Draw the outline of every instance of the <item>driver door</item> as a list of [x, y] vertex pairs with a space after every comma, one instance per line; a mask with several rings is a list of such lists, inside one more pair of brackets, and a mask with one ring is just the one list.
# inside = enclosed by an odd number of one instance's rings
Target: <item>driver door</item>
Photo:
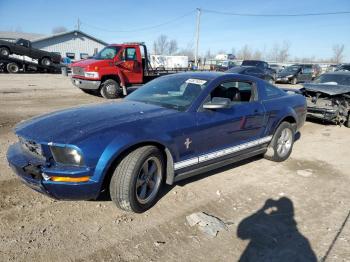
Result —
[[207, 101], [215, 97], [229, 98], [231, 102], [231, 107], [213, 110], [200, 109], [196, 116], [197, 126], [197, 131], [192, 141], [196, 141], [197, 154], [200, 155], [242, 144], [246, 142], [259, 139], [263, 133], [264, 129], [264, 119], [265, 111], [263, 106], [258, 99], [258, 94], [255, 83], [251, 82], [231, 81], [227, 81], [222, 83], [212, 91]]
[[128, 83], [132, 84], [136, 84], [144, 82], [143, 81], [143, 75], [141, 62], [141, 56], [139, 48], [133, 47], [126, 47], [122, 52], [122, 57], [121, 61], [123, 61], [118, 65], [126, 79]]

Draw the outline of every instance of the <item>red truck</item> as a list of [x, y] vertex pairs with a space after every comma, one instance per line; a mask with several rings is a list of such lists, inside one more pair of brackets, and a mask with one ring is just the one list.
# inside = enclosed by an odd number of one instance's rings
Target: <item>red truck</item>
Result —
[[147, 49], [145, 43], [126, 43], [122, 44], [113, 44], [108, 46], [103, 49], [92, 58], [76, 62], [71, 65], [72, 71], [72, 83], [83, 91], [90, 94], [101, 95], [105, 98], [110, 99], [116, 98], [123, 94], [123, 95], [127, 95], [127, 88], [134, 85], [141, 85], [159, 76], [186, 70], [162, 70], [152, 69], [148, 60]]

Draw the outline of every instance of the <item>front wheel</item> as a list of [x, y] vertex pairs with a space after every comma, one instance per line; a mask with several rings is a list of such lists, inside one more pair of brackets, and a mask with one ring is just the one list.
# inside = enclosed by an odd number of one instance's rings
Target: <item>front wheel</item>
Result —
[[293, 85], [296, 85], [297, 84], [297, 80], [294, 76], [291, 81], [292, 86]]
[[111, 199], [112, 199], [116, 206], [126, 211], [130, 211], [140, 213], [145, 211], [155, 204], [159, 191], [161, 187], [165, 170], [164, 157], [157, 147], [153, 146], [144, 146], [136, 149], [123, 158], [113, 173], [109, 186]]
[[294, 142], [294, 132], [293, 128], [291, 124], [287, 122], [282, 122], [275, 132], [271, 141], [268, 147], [267, 151], [264, 155], [265, 158], [269, 160], [277, 162], [281, 162], [287, 159], [290, 155], [291, 154]]
[[119, 83], [112, 79], [105, 80], [102, 84], [100, 91], [101, 96], [107, 99], [114, 99], [119, 97], [122, 92], [121, 93], [121, 89]]

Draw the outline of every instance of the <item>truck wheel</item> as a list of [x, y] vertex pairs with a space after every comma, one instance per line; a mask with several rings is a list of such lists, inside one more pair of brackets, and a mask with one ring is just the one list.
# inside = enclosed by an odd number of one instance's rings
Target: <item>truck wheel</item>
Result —
[[9, 49], [5, 47], [1, 47], [0, 50], [0, 55], [2, 56], [6, 56], [7, 58], [10, 54], [10, 53]]
[[264, 155], [265, 158], [272, 161], [279, 162], [286, 160], [290, 155], [292, 151], [294, 140], [294, 131], [291, 124], [287, 122], [282, 122], [275, 132], [266, 152]]
[[293, 85], [296, 85], [297, 84], [297, 80], [294, 76], [291, 81], [292, 86]]
[[109, 80], [104, 81], [101, 87], [100, 92], [101, 96], [107, 99], [114, 99], [119, 97], [121, 93], [121, 89], [119, 83], [112, 79], [107, 79]]
[[6, 68], [9, 73], [18, 73], [19, 71], [19, 66], [15, 63], [9, 63]]
[[52, 62], [51, 62], [50, 58], [45, 58], [47, 57], [41, 59], [41, 64], [45, 66], [50, 66]]
[[124, 157], [115, 170], [111, 179], [109, 187], [111, 198], [116, 205], [118, 207], [126, 211], [130, 211], [138, 213], [144, 212], [155, 204], [159, 191], [161, 187], [165, 170], [164, 157], [156, 146], [144, 146], [134, 150]]

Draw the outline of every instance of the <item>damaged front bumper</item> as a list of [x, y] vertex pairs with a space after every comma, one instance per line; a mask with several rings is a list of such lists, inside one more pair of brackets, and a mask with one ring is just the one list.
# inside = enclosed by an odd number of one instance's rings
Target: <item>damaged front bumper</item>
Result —
[[33, 157], [33, 155], [27, 152], [21, 147], [20, 143], [17, 143], [10, 146], [7, 153], [7, 159], [11, 168], [23, 182], [25, 184], [32, 189], [36, 191], [56, 199], [67, 200], [85, 200], [96, 199], [100, 192], [100, 183], [91, 179], [89, 181], [81, 183], [67, 182], [57, 182], [49, 180], [48, 177], [53, 176], [70, 176], [74, 177], [91, 176], [93, 171], [86, 167], [62, 167], [48, 166], [44, 159]]

